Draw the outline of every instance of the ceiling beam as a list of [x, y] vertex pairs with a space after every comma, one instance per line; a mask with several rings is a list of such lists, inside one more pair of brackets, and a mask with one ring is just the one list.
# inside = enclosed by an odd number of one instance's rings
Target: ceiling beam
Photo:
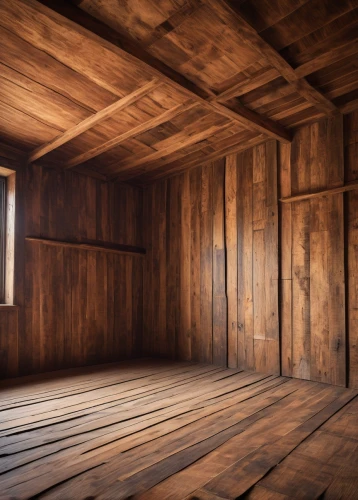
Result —
[[300, 78], [295, 71], [286, 60], [253, 29], [241, 16], [235, 8], [227, 3], [226, 0], [207, 0], [206, 4], [211, 8], [222, 22], [237, 32], [242, 39], [244, 43], [256, 51], [268, 61], [272, 66], [276, 68], [283, 77], [293, 86], [294, 90], [298, 93], [318, 109], [328, 115], [339, 112], [338, 108], [322, 94], [308, 83], [304, 78]]
[[213, 103], [209, 102], [214, 93], [208, 93], [208, 91], [198, 86], [156, 58], [146, 51], [137, 43], [114, 30], [105, 24], [99, 21], [71, 3], [58, 0], [38, 0], [38, 5], [43, 4], [44, 8], [50, 8], [67, 19], [86, 29], [92, 37], [96, 36], [113, 46], [117, 54], [124, 53], [127, 58], [130, 54], [138, 63], [138, 59], [146, 68], [150, 67], [153, 72], [153, 76], [156, 76], [165, 82], [175, 87], [178, 91], [183, 92], [189, 98], [194, 99], [210, 110], [234, 120], [249, 129], [260, 133], [264, 132], [269, 137], [274, 138], [282, 142], [286, 143], [292, 140], [290, 132], [279, 124], [267, 118], [261, 116], [247, 108], [242, 107], [234, 110], [218, 103]]
[[260, 74], [247, 79], [246, 81], [238, 83], [227, 89], [210, 100], [212, 101], [222, 102], [233, 98], [245, 94], [270, 82], [278, 78], [280, 75], [276, 69], [271, 68]]
[[[127, 171], [149, 163], [188, 147], [199, 142], [203, 141], [218, 132], [221, 132], [232, 126], [231, 122], [228, 123], [214, 124], [202, 131], [192, 136], [189, 136], [184, 139], [176, 140], [173, 135], [173, 143], [148, 155], [139, 158], [135, 157], [132, 159], [125, 160], [123, 164], [118, 164], [119, 170], [108, 178], [111, 180], [117, 181], [118, 173], [122, 173], [123, 171]], [[182, 136], [184, 132], [180, 132], [176, 135]], [[116, 166], [116, 163], [111, 164]]]
[[79, 135], [112, 116], [119, 111], [131, 105], [160, 85], [161, 83], [157, 78], [152, 80], [138, 89], [112, 104], [87, 118], [57, 137], [47, 143], [40, 146], [31, 152], [28, 159], [29, 162], [33, 162], [50, 152], [73, 139]]
[[[188, 160], [173, 170], [170, 163], [168, 167], [170, 174], [167, 172], [161, 172], [156, 174], [154, 171], [147, 174], [149, 181], [158, 180], [164, 177], [167, 178], [174, 176], [180, 171], [189, 169], [218, 160], [230, 154], [239, 153], [258, 145], [267, 142], [267, 138], [262, 134], [259, 135], [238, 144], [228, 146], [212, 153], [206, 155], [201, 159]], [[145, 177], [146, 173], [134, 176], [133, 179]]]
[[78, 165], [96, 157], [105, 152], [113, 148], [123, 142], [162, 124], [172, 119], [182, 113], [189, 110], [193, 107], [199, 105], [191, 100], [178, 105], [171, 109], [167, 110], [163, 113], [150, 119], [127, 131], [94, 148], [79, 155], [69, 160], [64, 164], [64, 168], [67, 169], [72, 168]]

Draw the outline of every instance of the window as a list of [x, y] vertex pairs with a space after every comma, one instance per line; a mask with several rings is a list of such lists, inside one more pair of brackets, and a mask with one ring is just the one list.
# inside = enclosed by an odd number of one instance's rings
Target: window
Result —
[[5, 272], [6, 250], [6, 178], [0, 176], [0, 303], [5, 303]]
[[15, 237], [15, 192], [16, 174], [14, 170], [11, 170], [0, 165], [0, 304], [14, 305], [14, 259]]

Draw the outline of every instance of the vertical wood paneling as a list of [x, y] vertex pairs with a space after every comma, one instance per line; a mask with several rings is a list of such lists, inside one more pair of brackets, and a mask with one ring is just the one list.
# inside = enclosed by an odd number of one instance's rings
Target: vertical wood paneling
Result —
[[191, 253], [191, 215], [190, 192], [190, 179], [189, 172], [185, 172], [182, 177], [181, 194], [181, 223], [180, 252], [180, 319], [179, 342], [178, 341], [180, 359], [187, 360], [191, 359], [191, 271], [190, 261]]
[[[282, 342], [282, 373], [288, 375], [338, 385], [346, 385], [345, 353], [346, 349], [345, 306], [344, 249], [344, 224], [343, 193], [293, 203], [291, 207], [284, 205], [281, 212], [281, 242], [282, 258], [281, 262], [282, 284], [281, 308], [282, 318], [281, 330]], [[333, 117], [302, 128], [296, 132], [291, 148], [290, 167], [287, 156], [281, 146], [280, 164], [281, 174], [280, 179], [282, 196], [312, 192], [342, 185], [344, 180], [343, 169], [343, 144], [342, 117]], [[292, 288], [285, 282], [292, 278]], [[288, 361], [292, 352], [292, 364]], [[292, 248], [289, 240], [292, 233]], [[290, 308], [293, 313], [290, 320]], [[289, 269], [291, 258], [291, 274]]]
[[191, 212], [190, 227], [190, 288], [191, 302], [190, 306], [191, 326], [191, 359], [194, 361], [199, 361], [201, 357], [201, 327], [200, 304], [200, 251], [200, 238], [201, 234], [200, 227], [201, 177], [201, 169], [194, 169], [189, 172], [190, 192], [190, 208]]
[[[348, 334], [348, 379], [349, 387], [358, 388], [358, 191], [353, 191], [345, 194], [346, 198], [345, 202], [346, 216], [346, 258], [347, 278], [348, 282], [347, 287], [347, 312], [348, 316], [347, 320]], [[345, 136], [345, 178], [346, 182], [358, 180], [358, 113], [357, 111], [345, 117], [344, 138]]]
[[225, 159], [217, 163], [213, 169], [213, 363], [217, 365], [226, 366], [228, 355], [227, 323], [228, 305], [226, 289], [226, 265], [225, 242], [225, 223], [224, 202], [225, 180]]
[[[18, 309], [6, 311], [1, 307], [0, 350], [4, 367], [0, 376], [12, 376], [87, 364], [94, 364], [132, 356], [141, 351], [142, 333], [142, 274], [143, 256], [119, 256], [108, 253], [48, 246], [39, 242], [25, 242], [25, 236], [36, 236], [64, 240], [96, 239], [140, 246], [143, 240], [138, 228], [142, 226], [142, 193], [140, 189], [118, 185], [110, 185], [94, 179], [71, 172], [60, 172], [31, 165], [23, 171], [19, 170], [16, 175], [15, 268], [15, 303], [19, 305]], [[120, 194], [129, 207], [125, 207], [126, 218], [124, 222], [117, 222], [121, 218], [113, 210]], [[5, 342], [6, 328], [10, 332]], [[23, 191], [26, 187], [26, 197]]]
[[[262, 147], [189, 171], [167, 180], [167, 197], [169, 205], [166, 212], [167, 246], [148, 258], [145, 281], [149, 287], [148, 296], [155, 296], [160, 286], [157, 261], [167, 262], [167, 301], [161, 305], [167, 309], [167, 338], [164, 342], [170, 345], [171, 337], [175, 335], [175, 324], [179, 323], [180, 327], [176, 339], [175, 358], [199, 361], [272, 373], [279, 373], [278, 281], [277, 157], [275, 140]], [[147, 234], [155, 235], [155, 228], [159, 223], [159, 208], [152, 211], [148, 207], [145, 225], [151, 227]], [[157, 321], [159, 312], [156, 307], [151, 307], [149, 298], [144, 321], [145, 331], [150, 330], [151, 321]], [[158, 183], [148, 188], [147, 193], [151, 200], [146, 199], [144, 203], [158, 205]], [[151, 347], [147, 342], [148, 353], [155, 354], [160, 348], [154, 339]], [[146, 247], [156, 248], [156, 236]], [[173, 356], [173, 351], [169, 348], [166, 355]], [[176, 200], [176, 194], [180, 199], [180, 207]]]
[[238, 278], [237, 249], [237, 241], [238, 237], [237, 232], [237, 187], [237, 155], [229, 155], [226, 160], [225, 183], [225, 225], [226, 247], [226, 256], [227, 260], [226, 271], [226, 282], [228, 309], [227, 313], [228, 317], [228, 366], [235, 369], [238, 365], [238, 304], [238, 288], [237, 284]]
[[202, 176], [201, 177], [201, 220], [200, 224], [201, 240], [200, 267], [201, 295], [201, 352], [200, 359], [202, 362], [211, 363], [212, 359], [213, 343], [212, 344], [213, 332], [213, 325], [212, 321], [213, 313], [212, 303], [213, 285], [212, 273], [213, 267], [213, 201], [212, 197], [213, 191], [213, 164], [201, 167]]

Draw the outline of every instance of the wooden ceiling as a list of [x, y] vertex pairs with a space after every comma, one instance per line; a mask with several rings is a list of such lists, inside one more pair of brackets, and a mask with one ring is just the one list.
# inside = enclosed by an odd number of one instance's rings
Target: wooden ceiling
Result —
[[251, 146], [272, 138], [288, 143], [296, 126], [336, 113], [347, 113], [358, 107], [358, 0], [47, 0], [0, 0], [0, 140], [6, 144], [26, 152], [30, 161], [66, 169], [73, 169], [112, 180], [132, 180], [144, 183]]

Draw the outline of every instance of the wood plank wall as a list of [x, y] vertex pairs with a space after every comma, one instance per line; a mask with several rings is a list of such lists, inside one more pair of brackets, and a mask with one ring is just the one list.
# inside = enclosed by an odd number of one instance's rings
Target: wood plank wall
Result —
[[[345, 225], [346, 229], [345, 240], [346, 247], [345, 251], [347, 284], [347, 312], [348, 316], [347, 320], [348, 334], [348, 375], [349, 387], [358, 388], [358, 191], [353, 191], [345, 195]], [[344, 125], [345, 135], [345, 172], [346, 182], [351, 181], [358, 180], [358, 111], [346, 116]]]
[[[345, 301], [344, 240], [344, 227], [343, 192], [334, 195], [296, 202], [282, 207], [282, 251], [281, 268], [282, 286], [281, 290], [282, 302], [282, 374], [337, 385], [346, 385], [346, 346]], [[344, 181], [343, 138], [343, 117], [337, 117], [312, 124], [301, 129], [296, 133], [291, 146], [281, 146], [282, 173], [280, 182], [282, 195], [287, 196], [342, 186]]]
[[358, 388], [358, 191], [335, 195], [277, 206], [277, 196], [283, 197], [340, 186], [345, 182], [358, 179], [358, 112], [344, 117], [335, 117], [302, 127], [295, 134], [292, 144], [283, 146], [271, 141], [220, 161], [197, 168], [149, 186], [144, 193], [147, 256], [144, 275], [144, 291], [145, 295], [143, 348], [145, 353], [182, 359], [203, 361], [273, 373], [280, 371], [283, 375]]
[[156, 183], [146, 189], [144, 195], [147, 258], [144, 276], [145, 283], [144, 328], [143, 350], [147, 354], [226, 365], [273, 373], [279, 373], [278, 268], [277, 148], [275, 140], [241, 153]]
[[18, 309], [0, 307], [0, 376], [12, 376], [69, 367], [113, 361], [140, 355], [142, 331], [142, 286], [143, 256], [119, 254], [71, 248], [55, 247], [34, 241], [25, 241], [25, 235], [62, 240], [80, 241], [86, 239], [138, 246], [142, 246], [142, 189], [119, 184], [111, 184], [72, 172], [62, 172], [30, 165], [25, 171], [18, 169], [17, 178], [16, 232], [15, 299]]

